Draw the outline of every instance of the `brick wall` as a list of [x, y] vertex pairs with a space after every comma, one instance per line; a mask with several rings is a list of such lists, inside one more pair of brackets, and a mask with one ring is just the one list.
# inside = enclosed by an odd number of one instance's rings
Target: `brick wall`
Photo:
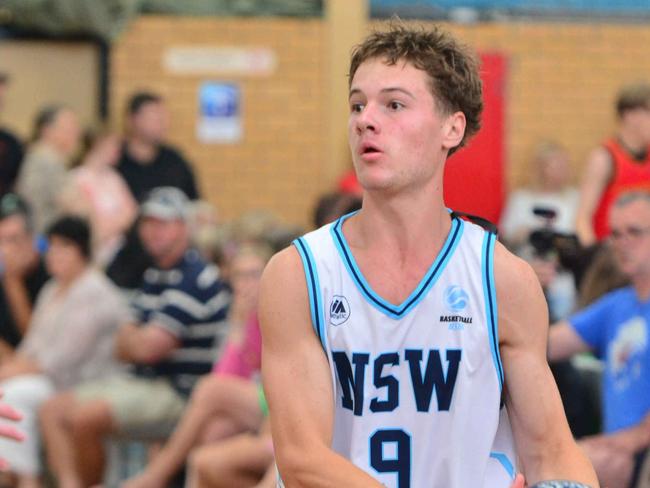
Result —
[[[269, 208], [291, 222], [307, 224], [315, 196], [328, 188], [326, 155], [327, 114], [326, 31], [321, 20], [279, 19], [218, 19], [141, 17], [116, 44], [112, 62], [111, 107], [116, 120], [121, 113], [123, 101], [134, 88], [149, 87], [159, 91], [168, 98], [173, 117], [172, 141], [181, 147], [196, 166], [204, 194], [216, 204], [225, 218], [235, 217], [245, 210], [257, 207]], [[650, 57], [646, 54], [650, 41], [650, 27], [642, 25], [573, 24], [513, 22], [515, 23], [448, 26], [469, 44], [482, 51], [499, 51], [509, 56], [509, 83], [507, 89], [506, 167], [510, 185], [517, 186], [526, 182], [527, 161], [534, 144], [541, 139], [554, 139], [568, 146], [577, 175], [590, 148], [614, 128], [613, 102], [617, 89], [622, 83], [650, 77]], [[194, 132], [197, 113], [197, 88], [207, 78], [172, 75], [163, 72], [161, 57], [166, 47], [192, 44], [266, 46], [275, 50], [279, 61], [277, 73], [265, 78], [239, 78], [244, 101], [244, 142], [236, 145], [203, 145], [196, 140]]]
[[[313, 201], [327, 187], [322, 176], [324, 172], [325, 94], [323, 66], [323, 24], [317, 20], [271, 19], [215, 19], [195, 18], [143, 17], [133, 24], [114, 46], [111, 64], [111, 113], [116, 125], [120, 124], [125, 101], [133, 90], [146, 87], [161, 93], [166, 99], [172, 115], [170, 138], [194, 164], [204, 197], [215, 204], [223, 218], [230, 219], [250, 209], [267, 208], [293, 223], [307, 225]], [[277, 58], [277, 71], [269, 76], [193, 76], [174, 74], [165, 71], [162, 60], [168, 47], [194, 45], [268, 47], [275, 51]], [[201, 144], [194, 133], [198, 109], [198, 91], [200, 84], [206, 80], [236, 82], [241, 87], [244, 134], [240, 144]]]

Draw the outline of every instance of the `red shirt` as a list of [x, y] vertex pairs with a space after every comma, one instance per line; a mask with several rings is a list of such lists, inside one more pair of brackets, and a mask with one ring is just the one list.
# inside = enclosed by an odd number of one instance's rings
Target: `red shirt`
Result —
[[643, 190], [650, 191], [650, 153], [641, 161], [635, 160], [616, 139], [611, 139], [602, 144], [612, 157], [613, 167], [612, 165], [613, 174], [601, 197], [599, 204], [593, 218], [593, 224], [596, 237], [600, 241], [609, 235], [609, 227], [608, 216], [610, 207], [621, 193], [633, 190]]

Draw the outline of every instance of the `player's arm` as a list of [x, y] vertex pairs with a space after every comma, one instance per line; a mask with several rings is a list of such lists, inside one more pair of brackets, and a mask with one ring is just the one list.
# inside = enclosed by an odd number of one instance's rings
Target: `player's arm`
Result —
[[261, 281], [259, 311], [263, 340], [262, 368], [264, 388], [269, 407], [276, 459], [280, 474], [286, 487], [381, 487], [378, 482], [331, 449], [333, 421], [333, 396], [330, 372], [327, 358], [311, 324], [307, 287], [301, 260], [295, 248], [289, 247], [274, 257], [267, 266]]
[[504, 368], [506, 401], [523, 473], [530, 485], [546, 480], [569, 480], [597, 487], [598, 481], [590, 463], [574, 441], [568, 426], [559, 394], [546, 360], [548, 325], [548, 312], [541, 288], [533, 271], [528, 264], [506, 251], [499, 243], [495, 250], [495, 276], [498, 302], [500, 351]]
[[612, 176], [613, 166], [610, 153], [605, 148], [599, 147], [594, 150], [590, 155], [587, 162], [586, 168], [581, 186], [579, 203], [576, 218], [576, 231], [580, 241], [583, 246], [588, 246], [595, 243], [596, 239], [593, 228], [593, 217], [605, 188]]

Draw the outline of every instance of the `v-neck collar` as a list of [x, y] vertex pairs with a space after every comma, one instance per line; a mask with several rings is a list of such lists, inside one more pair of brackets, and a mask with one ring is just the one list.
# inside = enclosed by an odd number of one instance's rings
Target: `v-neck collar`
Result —
[[463, 221], [457, 218], [452, 218], [452, 225], [448, 235], [438, 255], [426, 273], [412, 293], [400, 305], [395, 305], [384, 299], [375, 292], [364, 277], [359, 268], [342, 231], [342, 224], [350, 217], [358, 212], [353, 212], [338, 219], [331, 229], [332, 237], [343, 262], [347, 270], [358, 289], [370, 304], [389, 317], [396, 319], [402, 318], [420, 302], [435, 283], [447, 264], [461, 238], [464, 227]]

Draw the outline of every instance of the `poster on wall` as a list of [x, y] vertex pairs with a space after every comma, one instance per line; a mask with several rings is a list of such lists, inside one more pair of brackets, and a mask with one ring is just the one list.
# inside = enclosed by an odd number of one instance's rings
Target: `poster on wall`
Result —
[[240, 89], [238, 85], [232, 83], [216, 82], [209, 81], [201, 84], [198, 97], [199, 109], [196, 131], [198, 140], [203, 143], [214, 144], [229, 144], [239, 142], [242, 138], [241, 101]]

